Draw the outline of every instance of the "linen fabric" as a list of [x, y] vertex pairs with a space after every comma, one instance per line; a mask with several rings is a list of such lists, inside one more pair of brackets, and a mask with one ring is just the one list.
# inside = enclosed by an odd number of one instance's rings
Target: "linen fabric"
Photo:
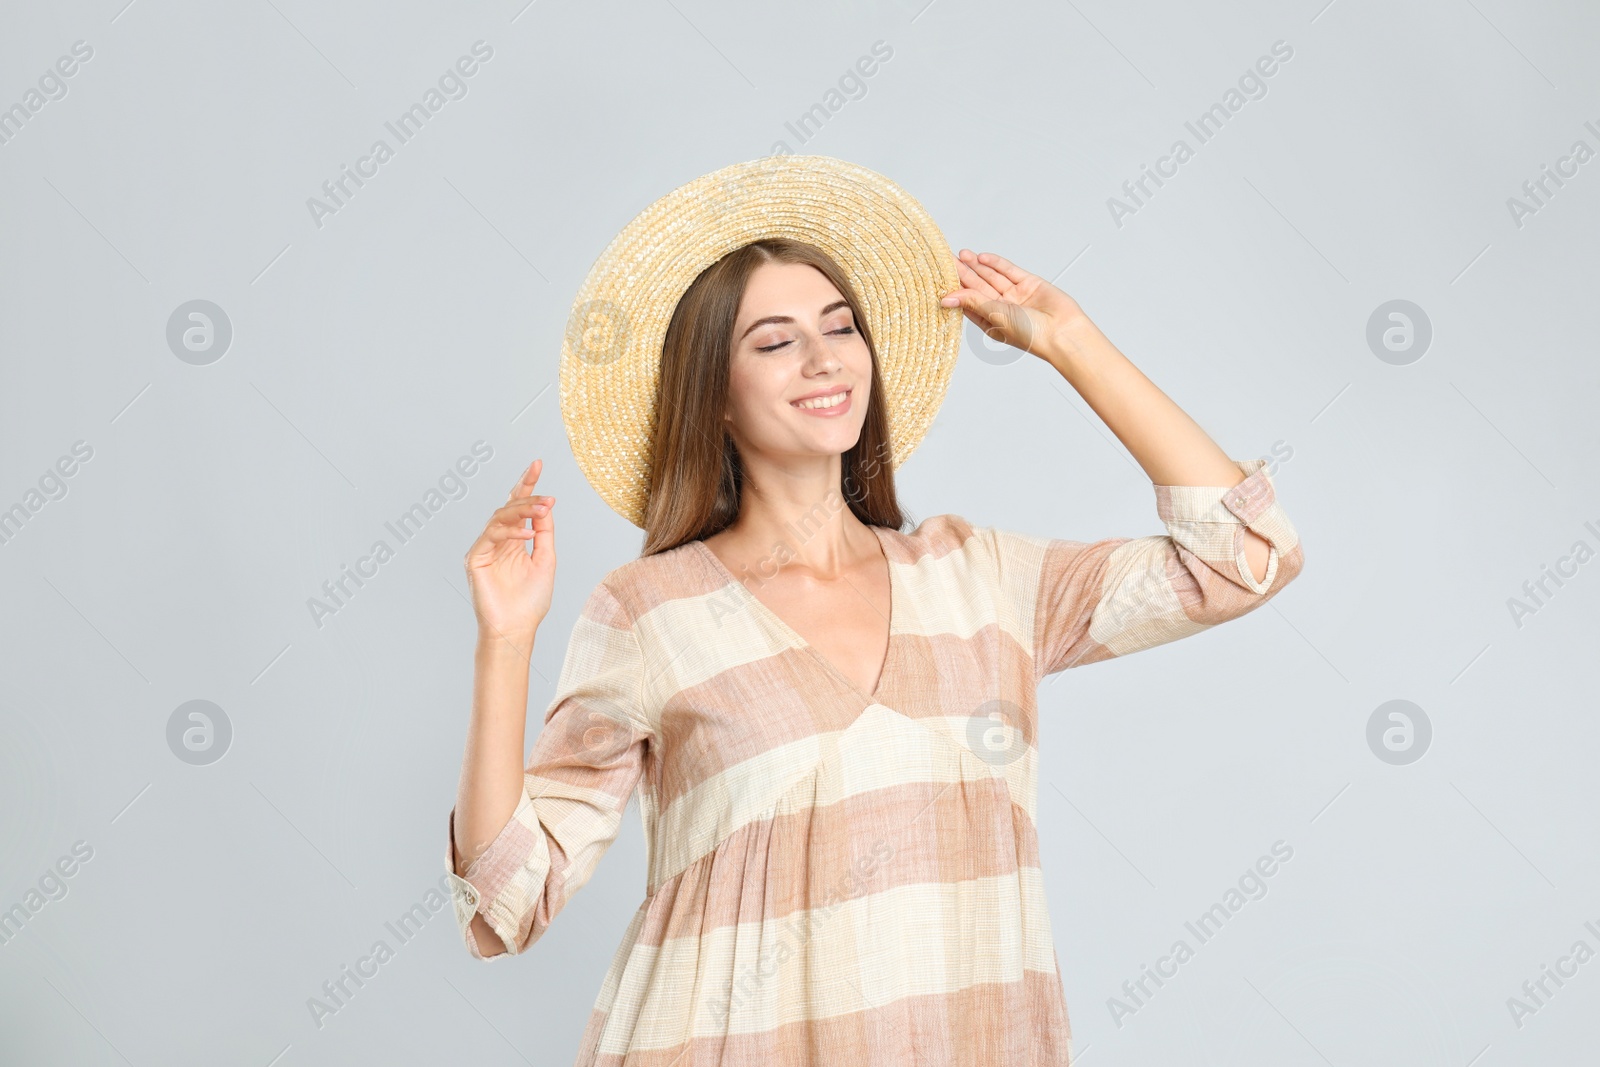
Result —
[[[575, 624], [514, 813], [488, 849], [459, 877], [448, 837], [445, 856], [458, 924], [470, 954], [492, 961], [527, 951], [593, 873], [636, 792], [648, 853], [646, 894], [614, 955], [582, 1036], [576, 1067], [701, 1067], [705, 1065], [1070, 1065], [1071, 1031], [1040, 871], [1037, 836], [1037, 686], [1046, 675], [1171, 642], [1257, 609], [1300, 573], [1304, 554], [1263, 462], [1236, 462], [1246, 478], [1234, 487], [1153, 486], [1164, 535], [1081, 542], [974, 526], [954, 513], [929, 517], [909, 533], [873, 526], [889, 563], [892, 600], [888, 651], [875, 691], [864, 693], [757, 598], [700, 540], [614, 568], [592, 592]], [[1266, 576], [1255, 581], [1242, 555], [1245, 526], [1271, 543]], [[481, 913], [500, 941], [486, 957], [469, 924]]]

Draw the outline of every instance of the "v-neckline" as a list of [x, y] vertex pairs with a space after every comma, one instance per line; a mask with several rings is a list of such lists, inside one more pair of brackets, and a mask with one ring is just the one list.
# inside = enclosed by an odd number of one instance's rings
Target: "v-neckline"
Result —
[[711, 566], [751, 604], [754, 611], [761, 615], [793, 644], [802, 648], [830, 674], [852, 693], [870, 703], [879, 703], [889, 678], [896, 650], [896, 611], [900, 597], [895, 576], [895, 566], [886, 541], [886, 530], [875, 525], [867, 524], [878, 540], [888, 567], [890, 606], [888, 621], [888, 637], [883, 661], [873, 690], [869, 693], [863, 690], [832, 662], [796, 631], [741, 582], [701, 538], [694, 542], [708, 560]]

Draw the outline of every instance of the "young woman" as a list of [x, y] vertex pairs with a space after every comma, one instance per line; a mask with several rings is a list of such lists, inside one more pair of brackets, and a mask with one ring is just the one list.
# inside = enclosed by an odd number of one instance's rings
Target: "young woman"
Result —
[[1300, 573], [1303, 554], [1260, 460], [1236, 463], [1108, 341], [1068, 294], [996, 255], [959, 252], [954, 292], [926, 295], [1052, 366], [1077, 390], [1150, 475], [1167, 535], [1082, 542], [1026, 536], [938, 514], [907, 533], [894, 490], [884, 369], [857, 291], [834, 257], [805, 242], [770, 237], [743, 244], [699, 275], [677, 303], [661, 349], [642, 556], [609, 572], [584, 605], [530, 761], [523, 762], [529, 655], [551, 601], [555, 562], [554, 497], [536, 494], [543, 462], [535, 459], [465, 558], [479, 627], [473, 708], [447, 858], [464, 939], [475, 958], [524, 952], [591, 875], [637, 789], [649, 855], [649, 884], [589, 1017], [578, 1064], [811, 1064], [1068, 1064], [1070, 1032], [1040, 875], [1035, 831], [1037, 684], [1047, 674], [1172, 641], [1256, 609]]

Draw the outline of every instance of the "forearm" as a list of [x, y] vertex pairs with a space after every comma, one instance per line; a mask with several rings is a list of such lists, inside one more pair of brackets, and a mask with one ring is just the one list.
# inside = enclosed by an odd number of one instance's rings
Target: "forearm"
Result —
[[[1155, 485], [1234, 486], [1246, 477], [1204, 430], [1130, 361], [1086, 316], [1066, 325], [1059, 336], [1043, 351], [1043, 357], [1066, 379], [1134, 457]], [[1246, 561], [1257, 581], [1265, 576], [1270, 547], [1267, 541], [1246, 528], [1244, 535]]]
[[455, 808], [454, 833], [457, 873], [463, 875], [468, 867], [490, 844], [510, 820], [523, 793], [529, 660], [534, 636], [520, 637], [513, 643], [496, 634], [480, 635], [475, 654], [473, 702]]

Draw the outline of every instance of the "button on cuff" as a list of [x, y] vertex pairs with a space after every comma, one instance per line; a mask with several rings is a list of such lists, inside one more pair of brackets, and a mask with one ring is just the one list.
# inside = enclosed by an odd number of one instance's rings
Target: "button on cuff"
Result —
[[447, 877], [452, 888], [455, 899], [465, 905], [469, 911], [476, 911], [479, 901], [479, 894], [475, 887], [469, 882], [452, 872], [446, 871]]

